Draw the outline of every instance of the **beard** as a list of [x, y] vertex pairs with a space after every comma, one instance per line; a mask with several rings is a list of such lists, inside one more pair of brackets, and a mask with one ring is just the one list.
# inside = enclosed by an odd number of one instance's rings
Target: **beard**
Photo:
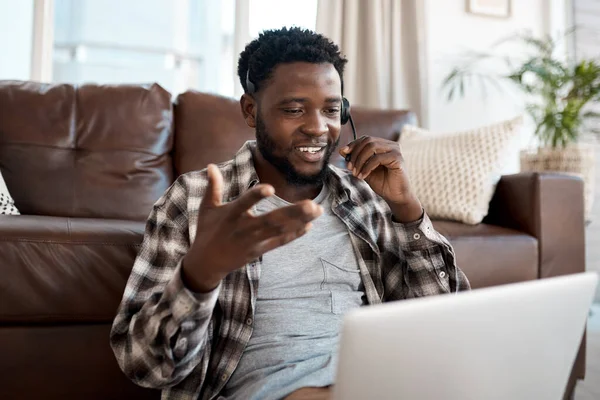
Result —
[[285, 151], [286, 156], [279, 156], [276, 154], [278, 147], [267, 131], [259, 112], [257, 113], [256, 130], [257, 147], [263, 158], [275, 167], [284, 176], [287, 183], [296, 186], [321, 185], [325, 180], [329, 171], [328, 165], [330, 158], [339, 142], [339, 137], [334, 144], [328, 143], [323, 159], [323, 165], [321, 169], [318, 173], [310, 175], [303, 174], [297, 171], [289, 160], [289, 157], [294, 150], [292, 149]]

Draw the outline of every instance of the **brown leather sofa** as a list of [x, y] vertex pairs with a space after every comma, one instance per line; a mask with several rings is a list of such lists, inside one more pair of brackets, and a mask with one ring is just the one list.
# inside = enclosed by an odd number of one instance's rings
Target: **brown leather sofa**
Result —
[[[253, 133], [243, 122], [237, 101], [190, 91], [172, 101], [172, 95], [157, 85], [81, 86], [40, 84], [32, 82], [1, 81], [0, 86], [0, 170], [22, 216], [0, 216], [0, 399], [158, 399], [160, 393], [135, 386], [120, 372], [108, 344], [109, 330], [144, 232], [144, 222], [155, 200], [164, 192], [178, 174], [205, 167], [207, 163], [228, 160]], [[436, 228], [450, 239], [456, 250], [458, 262], [475, 288], [543, 278], [584, 271], [583, 189], [579, 179], [556, 175], [520, 174], [501, 177], [485, 223], [469, 226], [449, 221], [435, 221]], [[396, 139], [404, 124], [416, 122], [412, 111], [381, 111], [358, 109], [353, 110], [358, 133]], [[584, 376], [585, 359], [582, 345], [567, 392]], [[342, 142], [350, 141], [350, 130], [344, 126]]]

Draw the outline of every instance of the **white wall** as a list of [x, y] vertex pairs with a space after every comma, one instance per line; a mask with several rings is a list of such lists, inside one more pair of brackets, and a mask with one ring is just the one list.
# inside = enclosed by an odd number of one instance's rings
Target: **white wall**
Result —
[[[448, 132], [468, 129], [501, 121], [522, 115], [526, 118], [521, 137], [521, 148], [536, 145], [533, 137], [534, 125], [524, 111], [523, 97], [514, 87], [506, 83], [502, 92], [491, 86], [486, 86], [485, 95], [481, 89], [481, 85], [474, 81], [472, 85], [465, 88], [465, 96], [449, 102], [447, 98], [447, 91], [441, 91], [442, 81], [467, 51], [486, 52], [495, 52], [490, 48], [493, 44], [514, 34], [529, 31], [534, 35], [557, 34], [564, 33], [567, 26], [569, 0], [511, 0], [511, 15], [507, 18], [497, 18], [472, 14], [467, 12], [467, 0], [423, 0], [420, 13], [422, 21], [420, 47], [420, 66], [422, 70], [422, 104], [423, 114], [421, 124], [425, 127], [438, 132]], [[499, 54], [524, 55], [523, 47], [516, 44], [508, 44], [498, 49]], [[519, 172], [519, 157], [516, 153], [509, 165], [505, 167], [505, 173]], [[498, 73], [506, 70], [503, 63], [494, 63], [487, 64], [486, 70]]]
[[[578, 28], [575, 37], [574, 47], [576, 58], [580, 60], [600, 54], [600, 32], [597, 27], [600, 26], [600, 3], [594, 0], [575, 0], [573, 17], [574, 23]], [[592, 222], [586, 229], [586, 270], [600, 273], [600, 144], [596, 144], [596, 163], [595, 196], [590, 218]], [[596, 293], [595, 301], [600, 303], [600, 287], [598, 287]]]
[[34, 0], [0, 0], [0, 79], [7, 79], [28, 80], [31, 76], [31, 71], [34, 7]]
[[514, 33], [529, 28], [533, 34], [545, 34], [546, 25], [545, 0], [512, 0], [512, 15], [505, 19], [482, 16], [466, 13], [466, 0], [425, 0], [424, 14], [425, 18], [425, 56], [427, 72], [424, 88], [426, 114], [423, 122], [428, 128], [438, 131], [450, 131], [470, 128], [510, 118], [520, 113], [522, 109], [519, 99], [513, 94], [489, 90], [486, 101], [476, 83], [472, 88], [466, 87], [466, 97], [448, 103], [445, 92], [440, 90], [443, 79], [456, 64], [458, 56], [466, 50], [489, 51], [493, 43]]

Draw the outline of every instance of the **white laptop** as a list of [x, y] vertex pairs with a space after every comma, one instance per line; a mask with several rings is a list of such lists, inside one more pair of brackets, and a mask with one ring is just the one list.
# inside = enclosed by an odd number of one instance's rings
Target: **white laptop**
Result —
[[589, 272], [439, 296], [408, 300], [361, 308], [346, 315], [342, 330], [336, 382], [333, 394], [334, 400], [413, 400], [451, 400], [562, 399], [583, 333], [598, 279], [597, 274]]

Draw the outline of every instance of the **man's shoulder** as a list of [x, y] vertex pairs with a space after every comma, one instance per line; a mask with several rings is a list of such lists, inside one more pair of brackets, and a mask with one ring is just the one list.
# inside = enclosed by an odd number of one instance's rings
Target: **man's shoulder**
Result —
[[357, 184], [360, 185], [358, 181], [352, 174], [349, 170], [342, 168], [336, 166], [332, 164], [329, 164], [330, 174], [334, 179], [330, 181], [338, 188], [345, 190], [349, 190], [354, 188]]
[[[367, 226], [377, 226], [382, 222], [384, 227], [386, 221], [390, 221], [391, 211], [384, 199], [374, 192], [367, 182], [354, 176], [349, 170], [330, 165], [332, 172], [337, 178], [335, 184], [339, 186], [338, 193], [346, 193], [349, 197], [352, 205], [351, 209], [359, 221], [364, 221]], [[366, 221], [372, 221], [368, 224]], [[376, 220], [379, 222], [372, 223]]]
[[333, 172], [336, 175], [341, 178], [342, 177], [346, 177], [351, 174], [349, 170], [342, 168], [339, 167], [331, 163], [330, 162], [329, 167]]
[[[179, 185], [186, 190], [186, 192], [191, 193], [200, 191], [203, 192], [206, 188], [208, 184], [207, 168], [199, 170], [195, 170], [184, 173], [179, 176], [174, 183], [175, 184]], [[231, 185], [237, 180], [236, 173], [237, 168], [234, 163], [234, 159], [228, 161], [216, 164], [215, 164], [219, 170], [223, 178], [223, 189], [225, 193]]]
[[350, 194], [351, 199], [355, 202], [360, 203], [376, 201], [377, 203], [384, 200], [376, 194], [371, 188], [366, 181], [356, 178], [349, 170], [337, 167], [337, 166], [330, 164], [330, 168], [336, 178], [335, 183], [337, 185], [343, 190]]

